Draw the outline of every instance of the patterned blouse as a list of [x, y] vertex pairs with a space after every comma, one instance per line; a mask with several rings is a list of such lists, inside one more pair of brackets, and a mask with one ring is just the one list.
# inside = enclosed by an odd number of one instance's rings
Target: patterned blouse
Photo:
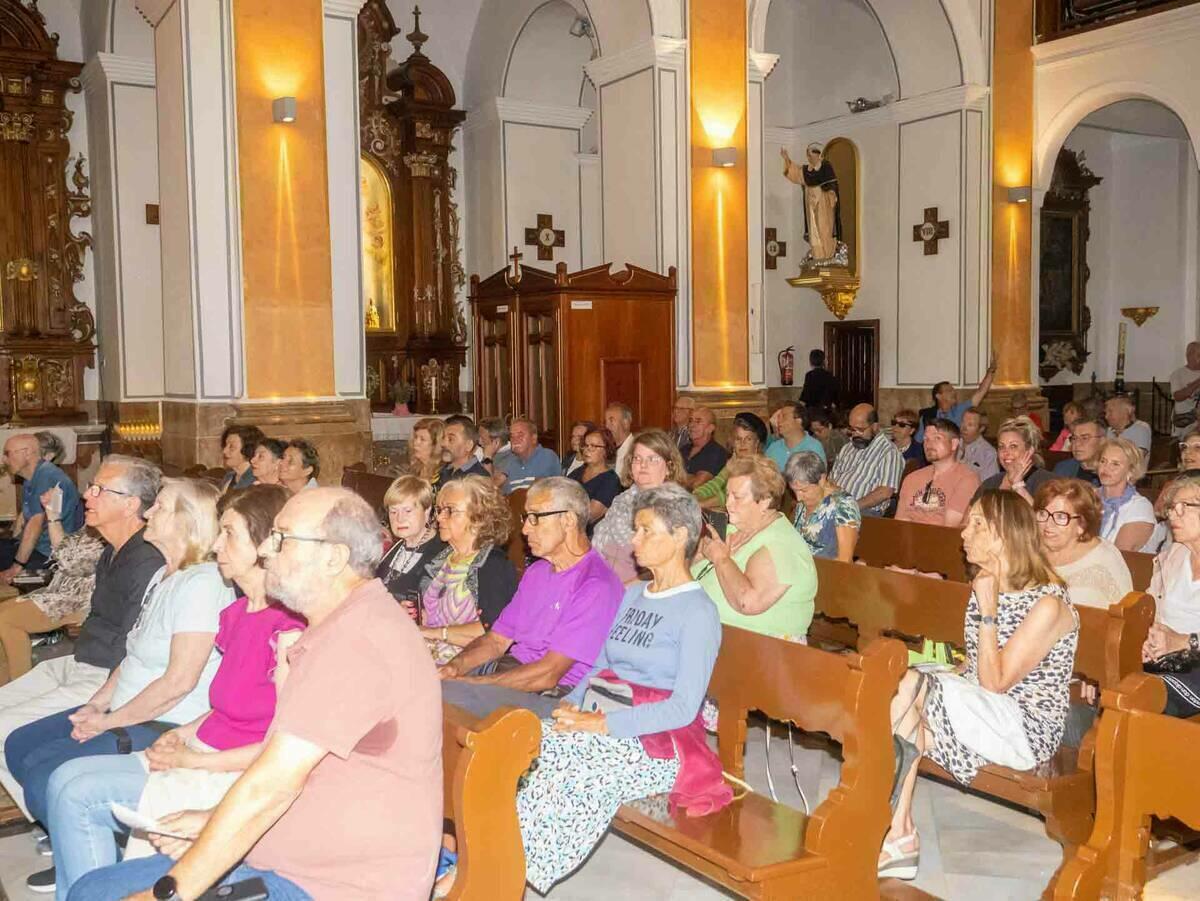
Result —
[[52, 553], [51, 560], [58, 564], [49, 585], [30, 593], [26, 599], [33, 601], [37, 608], [50, 619], [61, 619], [71, 616], [86, 617], [90, 609], [92, 595], [95, 585], [96, 566], [106, 543], [85, 528], [65, 536]]
[[807, 543], [814, 557], [830, 559], [836, 559], [838, 554], [837, 527], [851, 526], [857, 530], [861, 528], [861, 514], [857, 502], [845, 491], [837, 491], [821, 500], [810, 515], [805, 516], [805, 507], [798, 503], [795, 515], [794, 526]]

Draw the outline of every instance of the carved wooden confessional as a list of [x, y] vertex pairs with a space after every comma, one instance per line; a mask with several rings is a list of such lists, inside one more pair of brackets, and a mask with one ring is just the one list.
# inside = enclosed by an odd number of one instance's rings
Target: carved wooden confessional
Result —
[[428, 37], [420, 31], [418, 13], [413, 31], [405, 36], [415, 49], [401, 65], [387, 71], [391, 42], [399, 32], [384, 0], [369, 0], [358, 17], [364, 254], [364, 296], [368, 389], [374, 407], [389, 408], [412, 392], [409, 406], [413, 413], [455, 412], [461, 409], [458, 386], [459, 371], [465, 361], [466, 321], [456, 302], [456, 291], [466, 282], [459, 249], [459, 217], [453, 198], [457, 174], [448, 161], [454, 133], [466, 116], [454, 107], [456, 98], [448, 78], [420, 51]]
[[92, 241], [89, 233], [73, 234], [70, 220], [91, 215], [83, 157], [71, 158], [68, 136], [74, 116], [65, 104], [65, 94], [79, 92], [81, 64], [57, 59], [58, 34], [48, 34], [36, 1], [0, 0], [0, 420], [62, 420], [83, 419], [83, 368], [94, 365], [94, 319], [88, 307], [76, 299], [73, 286], [83, 279], [84, 256]]

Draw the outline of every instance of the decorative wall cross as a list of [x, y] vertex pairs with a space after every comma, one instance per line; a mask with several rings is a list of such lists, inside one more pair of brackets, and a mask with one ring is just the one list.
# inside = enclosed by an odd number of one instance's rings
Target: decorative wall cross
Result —
[[924, 208], [923, 222], [913, 226], [913, 242], [924, 242], [924, 255], [936, 255], [938, 251], [938, 241], [950, 237], [949, 220], [938, 221], [938, 207]]
[[553, 247], [565, 247], [565, 231], [553, 228], [553, 218], [551, 214], [537, 214], [536, 218], [537, 224], [535, 228], [525, 228], [525, 246], [537, 246], [537, 260], [553, 260]]
[[786, 256], [786, 251], [787, 247], [786, 242], [777, 241], [777, 228], [765, 228], [765, 253], [766, 257], [765, 268], [773, 270], [777, 268], [777, 259]]

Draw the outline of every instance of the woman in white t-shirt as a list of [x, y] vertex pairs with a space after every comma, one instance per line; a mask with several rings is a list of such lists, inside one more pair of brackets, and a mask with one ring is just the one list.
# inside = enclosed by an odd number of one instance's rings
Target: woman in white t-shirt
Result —
[[[1149, 663], [1164, 655], [1185, 650], [1200, 651], [1200, 477], [1184, 475], [1174, 482], [1174, 493], [1166, 514], [1174, 542], [1154, 559], [1154, 570], [1149, 591], [1156, 601], [1156, 618], [1143, 649], [1143, 659]], [[1167, 691], [1166, 714], [1174, 716], [1192, 716], [1200, 714], [1200, 665], [1189, 672], [1162, 675]]]
[[1141, 452], [1132, 442], [1122, 438], [1110, 438], [1100, 444], [1097, 468], [1102, 506], [1100, 537], [1110, 541], [1120, 550], [1155, 553], [1162, 539], [1155, 540], [1155, 529], [1157, 522], [1151, 502], [1138, 493], [1135, 486], [1145, 473], [1147, 464]]
[[61, 763], [80, 757], [126, 753], [146, 749], [167, 728], [192, 721], [208, 709], [209, 686], [220, 660], [214, 645], [221, 610], [235, 599], [232, 588], [225, 584], [210, 554], [218, 533], [217, 502], [220, 492], [216, 484], [192, 479], [163, 479], [159, 495], [146, 514], [145, 540], [160, 550], [167, 564], [150, 580], [137, 621], [126, 640], [126, 656], [88, 703], [74, 711], [57, 714], [15, 730], [5, 742], [5, 756], [13, 776], [21, 783], [30, 818], [47, 823], [46, 792], [50, 776]]
[[1034, 507], [1042, 548], [1053, 567], [1066, 584], [1071, 602], [1076, 605], [1107, 608], [1133, 590], [1130, 572], [1121, 552], [1110, 542], [1100, 538], [1101, 504], [1093, 488], [1082, 480], [1061, 478], [1044, 483], [1036, 491]]

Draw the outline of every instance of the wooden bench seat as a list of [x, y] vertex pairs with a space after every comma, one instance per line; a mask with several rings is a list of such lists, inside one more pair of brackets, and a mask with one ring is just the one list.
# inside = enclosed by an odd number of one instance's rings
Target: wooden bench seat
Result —
[[[961, 545], [960, 529], [875, 517], [864, 517], [855, 551], [856, 557], [869, 565], [879, 567], [896, 566], [928, 573], [936, 573], [951, 581], [967, 582], [966, 564]], [[1146, 591], [1149, 587], [1153, 565], [1153, 555], [1123, 550], [1122, 554], [1130, 571], [1134, 591]]]
[[905, 666], [905, 651], [898, 641], [873, 642], [861, 655], [831, 653], [726, 626], [709, 690], [719, 706], [718, 749], [725, 771], [741, 779], [744, 773], [743, 758], [749, 712], [756, 709], [772, 719], [792, 722], [802, 731], [825, 733], [842, 744], [843, 758], [840, 783], [809, 815], [755, 793], [746, 793], [722, 811], [707, 817], [670, 816], [662, 796], [621, 807], [612, 829], [745, 898], [872, 898], [878, 894], [877, 853], [890, 818], [888, 806], [894, 768], [888, 709]]
[[458, 848], [457, 874], [448, 901], [491, 901], [522, 898], [525, 891], [525, 858], [515, 804], [518, 780], [528, 770], [540, 747], [541, 723], [531, 711], [503, 707], [481, 721], [460, 709], [443, 701], [443, 771], [445, 816], [454, 822]]
[[[817, 560], [818, 590], [815, 607], [822, 619], [833, 619], [833, 626], [844, 629], [847, 623], [857, 628], [862, 642], [891, 633], [961, 646], [969, 586], [830, 560]], [[1093, 757], [1094, 725], [1077, 749], [1064, 747], [1053, 760], [1035, 770], [1023, 772], [997, 766], [984, 766], [970, 788], [1040, 813], [1045, 819], [1047, 833], [1062, 844], [1067, 855], [1090, 834], [1094, 809]], [[1118, 693], [1122, 678], [1141, 670], [1141, 648], [1154, 617], [1154, 601], [1149, 595], [1133, 592], [1107, 610], [1079, 607], [1080, 632], [1075, 664], [1075, 675], [1099, 685], [1101, 689]], [[921, 773], [952, 783], [958, 783], [931, 759], [922, 758]], [[809, 634], [821, 636], [829, 628], [818, 619]]]

